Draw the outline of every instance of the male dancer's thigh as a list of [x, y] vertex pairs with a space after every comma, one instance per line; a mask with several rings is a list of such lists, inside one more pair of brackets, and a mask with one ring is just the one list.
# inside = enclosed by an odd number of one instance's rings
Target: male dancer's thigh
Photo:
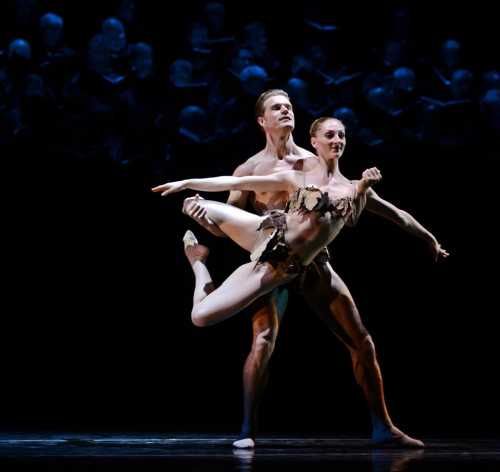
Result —
[[353, 347], [368, 334], [362, 322], [352, 297], [345, 283], [332, 268], [329, 262], [314, 262], [303, 276], [301, 291], [307, 303], [313, 310], [328, 326], [341, 341], [349, 347]]
[[254, 324], [254, 334], [258, 334], [255, 331], [261, 331], [264, 329], [270, 328], [277, 329], [285, 312], [288, 302], [288, 285], [281, 285], [273, 290], [268, 294], [261, 297], [252, 304], [249, 309], [252, 314], [253, 326]]

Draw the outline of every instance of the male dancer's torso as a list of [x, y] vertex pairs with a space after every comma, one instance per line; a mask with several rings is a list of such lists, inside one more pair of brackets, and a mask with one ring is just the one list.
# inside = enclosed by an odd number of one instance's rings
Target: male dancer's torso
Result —
[[[261, 176], [289, 170], [295, 170], [308, 171], [315, 167], [319, 164], [319, 158], [305, 149], [295, 146], [292, 152], [280, 158], [273, 154], [269, 153], [264, 149], [252, 157], [247, 161], [248, 171], [247, 175]], [[289, 195], [287, 191], [281, 191], [277, 192], [252, 192], [249, 197], [249, 201], [254, 208], [257, 214], [261, 215], [275, 209], [284, 209], [288, 200]], [[320, 186], [321, 182], [309, 182]]]

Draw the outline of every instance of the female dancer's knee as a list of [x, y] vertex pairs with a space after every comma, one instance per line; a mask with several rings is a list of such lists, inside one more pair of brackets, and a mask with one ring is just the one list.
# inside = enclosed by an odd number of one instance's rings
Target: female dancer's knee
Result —
[[193, 307], [191, 314], [191, 319], [193, 324], [197, 327], [204, 327], [209, 326], [212, 324], [210, 315], [213, 315], [209, 311], [202, 306], [202, 304], [198, 304]]

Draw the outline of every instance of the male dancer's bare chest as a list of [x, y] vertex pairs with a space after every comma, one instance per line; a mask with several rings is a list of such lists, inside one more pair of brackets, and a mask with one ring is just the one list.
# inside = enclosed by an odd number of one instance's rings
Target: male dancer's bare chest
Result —
[[[281, 159], [274, 157], [265, 158], [258, 164], [255, 167], [252, 175], [257, 176], [264, 176], [289, 170], [294, 170], [298, 166], [302, 167], [302, 159], [296, 156], [287, 156]], [[284, 209], [288, 198], [288, 192], [284, 191], [279, 191], [275, 192], [264, 192], [252, 193], [250, 198], [252, 205], [257, 213], [262, 214], [274, 209]]]

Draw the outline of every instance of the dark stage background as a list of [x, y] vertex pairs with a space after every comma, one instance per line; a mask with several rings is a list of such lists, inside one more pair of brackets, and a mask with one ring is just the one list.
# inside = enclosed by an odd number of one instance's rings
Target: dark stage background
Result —
[[[210, 329], [194, 328], [189, 319], [193, 278], [183, 254], [181, 238], [185, 230], [197, 226], [180, 213], [183, 194], [164, 199], [149, 192], [151, 186], [173, 178], [227, 173], [262, 146], [264, 140], [252, 126], [251, 100], [242, 100], [235, 108], [250, 125], [243, 138], [184, 147], [175, 137], [175, 112], [162, 110], [164, 120], [152, 139], [148, 131], [137, 132], [137, 140], [160, 142], [129, 159], [127, 144], [117, 159], [95, 151], [104, 135], [87, 145], [86, 127], [99, 128], [91, 119], [49, 121], [2, 141], [2, 189], [4, 193], [2, 351], [0, 426], [7, 431], [39, 430], [237, 432], [241, 418], [241, 369], [252, 339], [248, 311]], [[376, 192], [418, 218], [451, 253], [450, 259], [434, 265], [423, 242], [366, 212], [357, 228], [344, 230], [331, 247], [333, 265], [350, 288], [376, 344], [385, 381], [387, 401], [395, 423], [416, 436], [498, 436], [498, 312], [497, 237], [498, 139], [483, 133], [480, 118], [465, 127], [468, 139], [450, 144], [408, 138], [382, 123], [359, 98], [355, 110], [385, 139], [381, 147], [350, 141], [340, 164], [345, 174], [355, 179], [366, 166], [379, 166], [384, 177]], [[263, 432], [369, 434], [368, 410], [352, 376], [349, 355], [296, 294], [292, 293], [270, 368], [271, 376], [260, 415]], [[286, 65], [308, 36], [302, 20], [305, 14], [339, 26], [339, 54], [353, 70], [390, 36], [389, 18], [400, 5], [367, 6], [361, 3], [225, 2], [228, 28], [237, 33], [248, 21], [263, 21], [267, 28], [270, 50], [282, 63], [267, 85], [283, 87], [290, 76]], [[455, 5], [450, 9], [430, 4], [411, 10], [413, 21], [409, 41], [414, 49], [431, 56], [443, 41], [451, 37], [463, 43], [466, 64], [480, 81], [481, 72], [499, 68], [492, 16], [483, 8]], [[164, 2], [137, 2], [135, 23], [129, 29], [128, 43], [144, 41], [154, 46], [158, 83], [163, 84], [162, 106], [179, 99], [171, 86], [166, 93], [170, 62], [185, 56], [184, 27], [202, 11], [203, 2]], [[66, 41], [83, 64], [86, 46], [105, 18], [116, 15], [121, 2], [39, 1], [36, 15], [52, 10], [65, 18]], [[233, 244], [196, 230], [199, 239], [211, 247], [210, 267], [219, 282], [247, 257]], [[0, 39], [3, 49], [18, 36], [37, 44], [37, 21], [16, 24], [17, 1], [6, 2]], [[137, 129], [114, 108], [111, 117], [119, 123], [119, 139]], [[72, 136], [69, 147], [57, 146], [68, 135]], [[311, 148], [299, 132], [298, 145]], [[309, 127], [297, 117], [297, 131]]]

